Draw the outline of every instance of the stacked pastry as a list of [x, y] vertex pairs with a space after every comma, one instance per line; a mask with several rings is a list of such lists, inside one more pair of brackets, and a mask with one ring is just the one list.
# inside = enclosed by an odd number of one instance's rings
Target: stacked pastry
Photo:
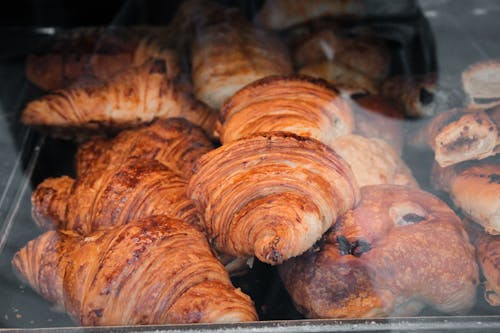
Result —
[[13, 259], [14, 269], [41, 295], [68, 312], [75, 321], [83, 325], [111, 325], [251, 321], [257, 319], [253, 304], [249, 297], [233, 287], [223, 266], [215, 257], [207, 241], [198, 211], [186, 194], [187, 180], [191, 173], [193, 163], [203, 154], [212, 149], [212, 145], [201, 129], [182, 119], [171, 119], [157, 122], [150, 126], [125, 132], [110, 140], [97, 139], [82, 145], [77, 156], [77, 178], [63, 177], [47, 179], [38, 186], [32, 196], [33, 216], [41, 228], [55, 230], [46, 232], [19, 251]]

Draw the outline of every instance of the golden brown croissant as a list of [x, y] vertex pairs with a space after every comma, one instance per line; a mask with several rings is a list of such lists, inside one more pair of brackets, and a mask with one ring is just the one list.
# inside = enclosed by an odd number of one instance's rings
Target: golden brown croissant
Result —
[[478, 283], [478, 269], [474, 257], [474, 251], [460, 220], [447, 205], [429, 193], [403, 186], [389, 185], [376, 185], [361, 188], [361, 201], [354, 209], [345, 214], [319, 244], [303, 255], [285, 262], [279, 269], [283, 281], [298, 309], [309, 318], [323, 318], [399, 316], [409, 316], [417, 314], [426, 303], [445, 313], [464, 313], [471, 308], [475, 301], [476, 287]]
[[339, 155], [349, 164], [360, 187], [369, 185], [386, 184], [405, 185], [418, 188], [418, 184], [412, 175], [410, 170], [402, 159], [398, 154], [389, 144], [382, 140], [378, 139], [370, 139], [357, 135], [351, 134], [342, 136], [334, 140], [330, 146]]
[[55, 40], [44, 50], [39, 54], [32, 54], [27, 57], [26, 64], [26, 76], [33, 83], [45, 90], [54, 90], [64, 88], [86, 76], [93, 76], [102, 80], [107, 80], [120, 71], [143, 64], [152, 57], [166, 61], [168, 79], [172, 79], [178, 76], [180, 72], [177, 56], [174, 51], [167, 48], [162, 41], [147, 29], [143, 27], [141, 29], [125, 28], [114, 28], [110, 29], [98, 28], [81, 28], [67, 32]]
[[379, 95], [367, 95], [353, 99], [353, 108], [355, 116], [355, 133], [368, 138], [376, 138], [384, 140], [392, 146], [397, 153], [401, 155], [404, 143], [403, 132], [403, 122], [404, 114], [402, 110], [389, 100]]
[[297, 24], [324, 16], [345, 17], [361, 17], [364, 13], [364, 7], [362, 1], [358, 0], [338, 0], [334, 1], [328, 0], [310, 0], [306, 1], [284, 0], [267, 0], [256, 17], [256, 22], [264, 27], [272, 29], [281, 30]]
[[202, 156], [198, 161], [196, 171], [190, 180], [188, 192], [204, 217], [207, 233], [218, 250], [232, 255], [247, 256], [255, 255], [259, 260], [271, 264], [278, 264], [289, 258], [301, 254], [314, 244], [332, 224], [340, 214], [353, 207], [358, 199], [358, 188], [350, 167], [333, 151], [316, 140], [282, 132], [275, 132], [256, 135], [225, 145]]
[[73, 87], [46, 95], [29, 103], [22, 114], [22, 120], [24, 124], [50, 129], [53, 134], [63, 134], [75, 135], [75, 129], [93, 132], [109, 128], [116, 128], [120, 129], [148, 123], [158, 118], [182, 117], [205, 129], [208, 133], [212, 133], [215, 117], [215, 113], [202, 103], [194, 100], [188, 93], [178, 87], [175, 80], [168, 79], [167, 68], [163, 60], [151, 60], [141, 66], [119, 73], [109, 81], [105, 82]]
[[295, 64], [299, 67], [324, 61], [333, 61], [344, 65], [358, 72], [377, 83], [386, 77], [389, 71], [390, 63], [390, 53], [387, 47], [383, 41], [367, 35], [351, 36], [343, 36], [341, 32], [335, 29], [329, 28], [312, 34], [297, 47], [294, 53], [294, 58]]
[[496, 126], [484, 111], [480, 110], [472, 111], [464, 109], [453, 109], [446, 112], [441, 113], [432, 119], [427, 123], [416, 133], [411, 141], [413, 145], [419, 147], [429, 147], [435, 152], [435, 160], [443, 167], [469, 160], [483, 159], [494, 154], [495, 149], [498, 137], [498, 131]]
[[480, 161], [476, 161], [466, 162], [443, 168], [439, 167], [436, 163], [432, 171], [432, 182], [434, 187], [448, 192], [454, 204], [461, 209], [464, 214], [475, 222], [483, 226], [486, 232], [496, 235], [500, 234], [500, 156], [496, 156]]
[[336, 61], [330, 61], [328, 60], [306, 65], [299, 70], [299, 74], [307, 75], [318, 78], [324, 79], [341, 91], [353, 96], [361, 94], [378, 94], [378, 89], [377, 85], [373, 80], [343, 64]]
[[257, 319], [255, 310], [249, 297], [233, 287], [223, 267], [213, 256], [204, 235], [188, 223], [158, 215], [105, 231], [100, 231], [84, 237], [68, 232], [49, 231], [29, 243], [14, 256], [13, 267], [41, 295], [58, 306], [65, 309], [76, 322], [82, 325], [121, 325], [253, 321]]
[[468, 231], [472, 242], [476, 250], [476, 258], [485, 279], [484, 286], [484, 298], [491, 306], [500, 306], [500, 236], [491, 235], [487, 233], [479, 226], [473, 222], [466, 220], [467, 231]]
[[212, 143], [200, 128], [181, 118], [159, 119], [149, 126], [121, 132], [116, 138], [108, 140], [100, 138], [93, 139], [79, 146], [76, 158], [76, 165], [77, 177], [83, 174], [91, 168], [94, 172], [105, 169], [112, 165], [118, 165], [131, 157], [136, 157], [142, 159], [155, 159], [187, 179], [191, 177], [196, 160], [204, 154], [214, 148]]
[[191, 200], [187, 199], [186, 192], [187, 180], [156, 160], [143, 160], [139, 158], [129, 158], [110, 165], [106, 168], [89, 169], [75, 180], [65, 176], [58, 178], [49, 178], [37, 186], [32, 195], [32, 215], [39, 226], [46, 229], [56, 228], [67, 230], [73, 230], [84, 235], [96, 230], [104, 229], [126, 224], [135, 219], [155, 215], [164, 215], [180, 219], [202, 228], [199, 219], [199, 214]]
[[352, 111], [349, 105], [332, 86], [322, 80], [304, 76], [292, 75], [294, 76], [273, 76], [256, 81], [237, 92], [222, 107], [220, 117], [222, 121], [221, 126], [217, 125], [221, 142], [225, 144], [254, 133], [276, 131], [285, 131], [294, 133], [302, 136], [314, 138], [328, 145], [338, 136], [347, 134], [352, 131], [354, 123]]
[[436, 94], [438, 90], [437, 83], [437, 76], [433, 72], [425, 75], [420, 75], [408, 77], [404, 76], [394, 76], [384, 81], [381, 87], [381, 94], [393, 100], [401, 105], [406, 115], [412, 117], [422, 117], [431, 116], [435, 114], [440, 104], [439, 98]]
[[243, 19], [229, 19], [203, 28], [195, 36], [192, 48], [192, 79], [196, 97], [215, 109], [219, 109], [224, 102], [228, 98], [241, 88], [258, 79], [271, 75], [284, 75], [293, 73], [288, 51], [284, 44], [271, 32], [254, 28]]

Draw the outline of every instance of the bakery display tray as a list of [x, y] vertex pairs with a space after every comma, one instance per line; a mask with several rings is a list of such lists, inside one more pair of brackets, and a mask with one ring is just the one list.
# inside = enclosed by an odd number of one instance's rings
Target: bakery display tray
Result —
[[[233, 283], [253, 298], [262, 321], [242, 324], [174, 325], [131, 327], [112, 327], [88, 328], [76, 327], [66, 314], [53, 311], [50, 304], [45, 301], [26, 284], [22, 283], [12, 271], [11, 260], [14, 254], [30, 240], [38, 236], [41, 232], [32, 220], [30, 197], [32, 191], [44, 178], [65, 175], [73, 176], [73, 160], [76, 149], [75, 143], [49, 138], [20, 124], [20, 114], [26, 102], [40, 96], [42, 92], [26, 80], [24, 73], [24, 59], [38, 44], [65, 28], [59, 27], [2, 27], [0, 31], [0, 41], [4, 46], [0, 51], [0, 331], [29, 331], [33, 329], [54, 332], [155, 332], [169, 331], [190, 332], [212, 331], [237, 332], [247, 331], [258, 332], [337, 332], [350, 331], [405, 332], [410, 330], [433, 332], [451, 331], [455, 332], [500, 331], [500, 310], [486, 304], [479, 288], [477, 304], [467, 316], [446, 316], [431, 309], [425, 309], [419, 317], [358, 320], [306, 320], [294, 308], [276, 272], [272, 267], [256, 262], [247, 275], [233, 279]], [[500, 57], [500, 32], [496, 22], [500, 9], [500, 4], [494, 1], [429, 1], [419, 1], [419, 11], [411, 16], [369, 19], [361, 24], [368, 24], [379, 35], [390, 41], [393, 46], [393, 72], [405, 74], [421, 73], [437, 71], [441, 77], [456, 76], [469, 64], [475, 61]], [[428, 173], [432, 155], [408, 150], [404, 157], [424, 189], [429, 189]], [[418, 122], [408, 122], [407, 128], [414, 126]]]

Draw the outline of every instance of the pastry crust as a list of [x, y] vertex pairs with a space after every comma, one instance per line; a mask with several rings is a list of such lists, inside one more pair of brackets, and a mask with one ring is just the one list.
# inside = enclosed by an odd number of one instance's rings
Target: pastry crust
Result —
[[471, 237], [473, 243], [476, 249], [476, 256], [483, 275], [485, 279], [484, 285], [484, 298], [491, 306], [500, 306], [500, 236], [496, 236], [485, 233], [483, 229], [473, 222], [469, 221], [467, 223], [467, 229]]
[[76, 173], [78, 178], [89, 170], [96, 172], [107, 169], [111, 165], [117, 166], [133, 156], [143, 160], [154, 159], [189, 180], [193, 172], [194, 165], [198, 158], [214, 148], [212, 143], [201, 128], [181, 118], [171, 118], [157, 121], [150, 125], [135, 129], [121, 132], [118, 136], [112, 139], [94, 138], [80, 145], [76, 155]]
[[345, 17], [359, 18], [364, 14], [362, 1], [356, 0], [340, 0], [336, 1], [320, 0], [297, 1], [291, 0], [273, 0], [271, 1], [266, 1], [259, 12], [256, 17], [256, 23], [266, 28], [278, 30], [282, 30], [303, 22], [324, 16]]
[[434, 115], [439, 105], [436, 95], [437, 91], [437, 76], [433, 72], [425, 75], [420, 75], [408, 77], [400, 76], [395, 76], [387, 79], [382, 83], [381, 94], [393, 100], [402, 106], [407, 116], [414, 117], [425, 117]]
[[250, 136], [225, 145], [202, 156], [198, 161], [197, 170], [190, 180], [188, 191], [189, 197], [193, 199], [203, 216], [208, 235], [217, 249], [228, 254], [242, 256], [256, 256], [260, 261], [274, 265], [302, 253], [312, 246], [342, 213], [354, 206], [358, 199], [358, 188], [350, 167], [332, 150], [315, 139], [300, 137], [290, 133], [274, 132]]
[[434, 187], [448, 191], [452, 200], [456, 206], [460, 208], [464, 214], [475, 222], [483, 226], [486, 232], [496, 235], [500, 234], [500, 165], [498, 157], [494, 157], [487, 160], [472, 163], [471, 162], [445, 168], [434, 167], [433, 172]]
[[24, 124], [37, 127], [47, 128], [51, 134], [74, 137], [82, 131], [97, 132], [102, 132], [106, 129], [123, 129], [149, 123], [158, 118], [165, 118], [182, 117], [205, 129], [207, 133], [212, 133], [216, 116], [215, 112], [200, 102], [194, 100], [188, 93], [178, 86], [174, 80], [168, 79], [167, 68], [164, 61], [158, 60], [151, 60], [143, 65], [120, 73], [105, 83], [96, 83], [73, 87], [46, 95], [29, 103], [24, 110], [21, 119]]
[[360, 94], [378, 94], [378, 88], [375, 82], [362, 74], [341, 63], [334, 61], [324, 61], [310, 64], [303, 67], [299, 70], [299, 74], [307, 75], [318, 78], [324, 79], [341, 91], [350, 96]]
[[418, 188], [418, 184], [412, 175], [410, 170], [401, 158], [387, 142], [377, 139], [370, 139], [357, 135], [343, 135], [332, 142], [331, 148], [337, 153], [350, 165], [359, 186], [362, 187], [369, 185], [387, 184], [404, 185]]
[[258, 320], [250, 297], [233, 287], [222, 265], [214, 258], [204, 235], [188, 223], [157, 215], [106, 231], [97, 232], [85, 237], [66, 232], [50, 231], [30, 242], [15, 255], [12, 262], [15, 271], [46, 299], [65, 309], [77, 324], [87, 326], [186, 323], [235, 322]]
[[247, 22], [243, 20], [229, 20], [206, 26], [196, 34], [192, 47], [192, 79], [196, 97], [215, 109], [219, 109], [224, 102], [242, 87], [254, 81], [270, 75], [282, 75], [291, 74], [293, 70], [288, 52], [284, 44], [271, 32], [254, 28]]
[[469, 160], [476, 160], [483, 159], [494, 154], [495, 149], [498, 138], [498, 132], [496, 126], [484, 111], [480, 110], [473, 111], [461, 109], [454, 109], [441, 113], [428, 122], [414, 137], [414, 144], [421, 147], [426, 146], [430, 147], [435, 153], [435, 159], [441, 167], [444, 167]]
[[328, 85], [325, 81], [305, 76], [273, 76], [256, 81], [237, 92], [222, 107], [220, 117], [222, 124], [218, 124], [217, 127], [221, 142], [225, 144], [232, 142], [246, 136], [260, 132], [283, 131], [291, 132], [302, 136], [315, 138], [328, 145], [337, 137], [351, 132], [354, 124], [352, 111], [349, 105], [332, 86]]
[[474, 257], [474, 251], [460, 220], [449, 207], [431, 194], [415, 189], [393, 185], [376, 185], [361, 188], [361, 201], [354, 209], [343, 215], [331, 231], [314, 247], [302, 256], [289, 260], [279, 267], [279, 272], [284, 284], [299, 310], [308, 318], [357, 318], [391, 316], [414, 316], [427, 304], [442, 312], [459, 314], [467, 312], [474, 305], [478, 275], [478, 269]]
[[487, 60], [471, 64], [462, 74], [462, 83], [467, 99], [466, 103], [472, 108], [488, 108], [500, 105], [500, 60]]
[[179, 62], [176, 53], [157, 37], [159, 33], [152, 28], [142, 27], [140, 28], [113, 28], [109, 29], [99, 28], [82, 28], [71, 30], [58, 37], [40, 53], [28, 55], [26, 62], [26, 75], [29, 80], [44, 90], [55, 90], [64, 88], [86, 77], [94, 77], [106, 81], [119, 72], [134, 67], [142, 65], [151, 58], [164, 60], [167, 67], [167, 77], [172, 80], [180, 74]]

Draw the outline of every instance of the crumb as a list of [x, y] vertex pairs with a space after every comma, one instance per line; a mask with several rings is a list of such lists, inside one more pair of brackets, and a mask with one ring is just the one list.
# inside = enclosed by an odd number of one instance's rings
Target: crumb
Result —
[[47, 320], [48, 322], [52, 322], [54, 320], [52, 318], [48, 318]]
[[12, 307], [12, 311], [15, 313], [19, 312], [19, 309], [18, 309], [14, 307]]
[[30, 324], [34, 324], [35, 323], [34, 320], [30, 320], [29, 322]]
[[6, 313], [4, 316], [5, 321], [6, 320], [8, 320], [8, 316]]
[[15, 315], [16, 319], [21, 319], [22, 317], [22, 315], [21, 314], [17, 314]]

